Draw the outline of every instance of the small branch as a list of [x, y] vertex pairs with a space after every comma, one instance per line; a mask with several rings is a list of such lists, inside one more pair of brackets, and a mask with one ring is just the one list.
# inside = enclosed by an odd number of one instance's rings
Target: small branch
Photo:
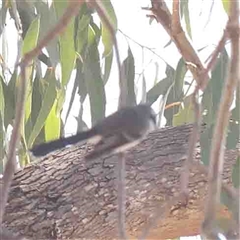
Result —
[[10, 0], [10, 1], [12, 8], [13, 17], [15, 21], [15, 25], [18, 32], [19, 36], [21, 36], [23, 31], [22, 30], [22, 26], [20, 18], [18, 14], [16, 2], [15, 0]]
[[124, 153], [120, 153], [117, 165], [117, 170], [116, 168], [117, 174], [117, 191], [118, 197], [117, 195], [118, 214], [118, 225], [119, 235], [119, 239], [127, 239], [126, 228], [126, 222], [125, 215], [126, 209], [125, 211], [126, 198], [125, 179], [125, 172], [126, 174], [125, 167], [125, 155]]
[[173, 3], [173, 8], [172, 19], [172, 23], [171, 27], [172, 33], [173, 35], [177, 35], [178, 33], [182, 31], [182, 29], [180, 21], [180, 15], [179, 11], [180, 5], [179, 0], [174, 0]]
[[9, 145], [9, 149], [7, 157], [7, 160], [3, 175], [2, 183], [0, 186], [0, 227], [1, 225], [3, 220], [3, 216], [5, 211], [5, 207], [7, 202], [9, 191], [16, 167], [16, 150], [18, 146], [20, 135], [20, 130], [23, 118], [24, 112], [25, 99], [26, 87], [26, 78], [25, 67], [21, 69], [21, 80], [19, 86], [19, 91], [17, 95], [17, 102], [16, 109], [15, 120]]
[[168, 64], [165, 59], [164, 59], [158, 54], [153, 50], [154, 48], [153, 49], [144, 45], [141, 44], [126, 34], [121, 30], [119, 28], [118, 30], [121, 34], [125, 36], [125, 38], [129, 39], [130, 40], [134, 43], [138, 45], [139, 47], [147, 49], [149, 51], [159, 58], [164, 62], [167, 64]]
[[196, 87], [192, 97], [192, 100], [194, 108], [194, 119], [195, 119], [192, 132], [190, 136], [188, 147], [187, 159], [185, 160], [180, 180], [180, 186], [181, 192], [187, 195], [188, 195], [188, 186], [190, 174], [190, 168], [193, 162], [193, 160], [195, 156], [195, 151], [199, 136], [199, 132], [201, 125], [201, 104], [198, 102], [199, 96], [198, 97], [199, 92], [197, 87]]
[[222, 182], [222, 175], [224, 159], [225, 148], [227, 129], [229, 121], [230, 113], [230, 109], [233, 99], [237, 84], [240, 80], [239, 73], [240, 58], [239, 33], [239, 5], [238, 1], [230, 1], [230, 15], [227, 27], [227, 30], [232, 44], [231, 53], [231, 60], [230, 64], [229, 75], [226, 81], [221, 101], [220, 102], [218, 114], [216, 120], [216, 125], [214, 131], [212, 143], [212, 147], [210, 157], [209, 184], [208, 194], [207, 198], [206, 205], [204, 220], [202, 227], [203, 234], [207, 236], [212, 234], [212, 227], [216, 219], [217, 208], [220, 202], [220, 194]]
[[150, 16], [155, 18], [165, 29], [173, 41], [186, 62], [193, 63], [187, 65], [198, 85], [200, 85], [201, 79], [201, 73], [205, 71], [205, 69], [197, 53], [188, 39], [185, 34], [180, 24], [179, 9], [179, 1], [173, 1], [173, 16], [169, 11], [165, 2], [162, 0], [154, 1], [156, 0], [151, 0], [152, 8], [146, 10], [150, 10], [151, 12]]

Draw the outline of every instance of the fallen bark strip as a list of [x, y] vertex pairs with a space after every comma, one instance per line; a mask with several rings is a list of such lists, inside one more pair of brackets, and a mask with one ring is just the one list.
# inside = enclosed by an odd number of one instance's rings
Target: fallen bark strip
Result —
[[[115, 182], [116, 178], [116, 163], [118, 159], [116, 155], [106, 155], [94, 160], [85, 160], [84, 156], [90, 147], [85, 144], [67, 148], [49, 155], [17, 172], [13, 181], [4, 219], [4, 225], [14, 232], [35, 239], [60, 239], [64, 238], [77, 239], [110, 239], [117, 238], [117, 215], [116, 211], [117, 195]], [[142, 230], [150, 220], [157, 208], [179, 192], [179, 180], [181, 168], [186, 157], [189, 136], [192, 128], [190, 124], [177, 127], [160, 129], [152, 133], [137, 146], [126, 154], [126, 209], [127, 231], [129, 236], [134, 237], [139, 236]], [[207, 177], [196, 168], [192, 166], [189, 187], [190, 199], [187, 207], [173, 206], [167, 217], [158, 222], [158, 226], [150, 233], [149, 238], [156, 239], [174, 238], [180, 236], [198, 234], [203, 215], [204, 204], [207, 187]], [[236, 159], [236, 151], [229, 151], [224, 169], [224, 179], [227, 183], [231, 174], [231, 167]], [[226, 209], [222, 208], [222, 213], [227, 213]]]

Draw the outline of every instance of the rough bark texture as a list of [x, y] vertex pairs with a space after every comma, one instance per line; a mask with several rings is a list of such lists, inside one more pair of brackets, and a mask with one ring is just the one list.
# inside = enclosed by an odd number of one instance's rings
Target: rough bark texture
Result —
[[[34, 239], [59, 239], [63, 238], [76, 239], [110, 239], [117, 238], [116, 207], [116, 181], [115, 167], [118, 160], [116, 155], [105, 155], [100, 158], [86, 161], [83, 157], [90, 148], [86, 145], [79, 145], [70, 147], [54, 153], [17, 172], [13, 182], [4, 220], [4, 224], [11, 230]], [[126, 155], [127, 227], [128, 235], [133, 238], [139, 235], [158, 208], [166, 201], [179, 192], [179, 175], [186, 156], [187, 143], [192, 126], [185, 125], [180, 127], [160, 129], [152, 133], [136, 147], [129, 151]], [[193, 167], [191, 171], [191, 177], [189, 186], [190, 194], [190, 200], [187, 207], [174, 206], [164, 219], [160, 220], [147, 238], [151, 239], [163, 239], [186, 235], [195, 235], [199, 233], [200, 224], [203, 218], [204, 203], [207, 186], [207, 178]], [[225, 167], [224, 178], [227, 182], [231, 172], [231, 167], [236, 159], [236, 153], [229, 152]]]

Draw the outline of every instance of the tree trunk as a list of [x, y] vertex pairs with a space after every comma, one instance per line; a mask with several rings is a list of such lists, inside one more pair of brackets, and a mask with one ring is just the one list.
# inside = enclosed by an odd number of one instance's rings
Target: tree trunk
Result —
[[[4, 219], [4, 224], [12, 231], [34, 239], [60, 239], [64, 238], [75, 239], [112, 239], [118, 237], [117, 222], [116, 199], [117, 195], [116, 188], [116, 163], [118, 159], [117, 155], [105, 155], [93, 160], [85, 160], [84, 156], [90, 147], [85, 144], [63, 149], [45, 157], [17, 172], [13, 181]], [[137, 237], [150, 221], [157, 209], [179, 192], [179, 179], [181, 168], [186, 157], [189, 136], [192, 128], [191, 124], [184, 126], [160, 129], [152, 133], [137, 146], [129, 151], [126, 155], [126, 208], [127, 230], [129, 238]], [[207, 177], [196, 168], [192, 166], [189, 187], [190, 199], [186, 207], [176, 205], [158, 222], [156, 227], [150, 232], [148, 239], [159, 239], [174, 238], [180, 236], [195, 235], [199, 233], [200, 225], [203, 218], [205, 197], [207, 188]], [[236, 151], [228, 152], [225, 166], [224, 179], [228, 182], [231, 175], [231, 167], [236, 159]], [[227, 211], [222, 207], [223, 212]]]

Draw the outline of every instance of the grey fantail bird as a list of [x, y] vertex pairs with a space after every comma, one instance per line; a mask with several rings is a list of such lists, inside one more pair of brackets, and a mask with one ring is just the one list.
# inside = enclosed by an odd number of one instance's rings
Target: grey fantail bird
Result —
[[93, 151], [89, 153], [86, 157], [91, 158], [107, 152], [121, 152], [126, 150], [138, 144], [140, 140], [144, 137], [151, 131], [155, 129], [156, 125], [156, 115], [152, 109], [149, 105], [142, 104], [132, 107], [127, 107], [123, 108], [109, 116], [104, 119], [98, 123], [89, 130], [78, 133], [76, 135], [68, 137], [63, 137], [57, 140], [35, 146], [31, 150], [32, 154], [36, 156], [42, 156], [47, 154], [55, 150], [65, 147], [65, 146], [75, 144], [84, 140], [91, 139], [95, 141], [95, 146]]

